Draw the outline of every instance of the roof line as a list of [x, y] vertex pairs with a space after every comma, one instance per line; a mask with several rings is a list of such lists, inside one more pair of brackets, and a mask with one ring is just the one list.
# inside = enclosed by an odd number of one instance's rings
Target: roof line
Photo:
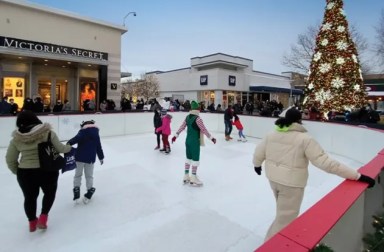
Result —
[[5, 2], [9, 4], [21, 6], [25, 8], [33, 9], [35, 10], [49, 13], [62, 16], [80, 20], [82, 21], [100, 25], [104, 26], [118, 30], [123, 34], [129, 30], [125, 27], [120, 25], [113, 24], [105, 21], [88, 18], [83, 17], [79, 14], [67, 11], [62, 10], [57, 8], [50, 7], [43, 5], [30, 2], [26, 1], [2, 0], [0, 1]]

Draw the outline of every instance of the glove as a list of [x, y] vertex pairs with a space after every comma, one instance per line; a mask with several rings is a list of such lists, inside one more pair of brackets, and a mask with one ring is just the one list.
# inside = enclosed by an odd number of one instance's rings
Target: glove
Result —
[[216, 144], [216, 140], [217, 139], [213, 138], [210, 140], [215, 144]]
[[372, 188], [375, 184], [375, 180], [372, 178], [368, 176], [361, 174], [360, 178], [357, 180], [361, 182], [367, 183], [369, 184], [368, 188]]
[[262, 167], [254, 167], [255, 172], [259, 175], [261, 175]]
[[176, 136], [173, 136], [172, 138], [172, 142], [173, 144], [176, 140]]
[[102, 160], [100, 160], [100, 164], [103, 165], [104, 161]]

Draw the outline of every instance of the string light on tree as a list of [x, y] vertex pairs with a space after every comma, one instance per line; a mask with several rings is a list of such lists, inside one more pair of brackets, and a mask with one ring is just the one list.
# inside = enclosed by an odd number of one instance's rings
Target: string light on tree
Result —
[[366, 102], [367, 95], [364, 86], [356, 47], [349, 34], [348, 25], [343, 8], [343, 0], [326, 0], [326, 6], [322, 25], [317, 36], [315, 49], [312, 61], [310, 67], [308, 83], [305, 89], [305, 94], [304, 105], [307, 107], [314, 106], [319, 110], [321, 114], [325, 114], [332, 110], [340, 112], [362, 107]]

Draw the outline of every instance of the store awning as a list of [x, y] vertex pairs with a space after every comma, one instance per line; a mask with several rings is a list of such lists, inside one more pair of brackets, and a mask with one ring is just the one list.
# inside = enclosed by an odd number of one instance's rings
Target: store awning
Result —
[[270, 92], [279, 93], [291, 93], [291, 91], [293, 95], [302, 95], [303, 93], [303, 91], [299, 89], [293, 89], [277, 87], [261, 86], [250, 86], [250, 91], [257, 92], [263, 92], [272, 93]]
[[384, 96], [384, 91], [370, 91], [369, 93], [368, 91], [368, 96]]

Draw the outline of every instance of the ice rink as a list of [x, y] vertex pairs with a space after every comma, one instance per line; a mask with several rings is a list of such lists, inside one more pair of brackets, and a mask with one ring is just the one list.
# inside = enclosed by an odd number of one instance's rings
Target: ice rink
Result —
[[[204, 183], [203, 187], [197, 188], [182, 184], [185, 156], [185, 131], [172, 146], [170, 156], [154, 150], [156, 140], [154, 134], [147, 134], [102, 138], [102, 143], [105, 155], [104, 165], [96, 164], [94, 177], [95, 195], [89, 204], [74, 204], [72, 190], [73, 171], [60, 175], [59, 186], [55, 203], [50, 213], [47, 230], [30, 233], [28, 229], [28, 222], [23, 209], [23, 197], [15, 176], [7, 168], [5, 161], [5, 148], [0, 149], [2, 158], [0, 162], [1, 208], [0, 251], [36, 251], [75, 252], [79, 251], [106, 252], [151, 252], [155, 251], [178, 252], [198, 251], [203, 252], [238, 252], [253, 251], [263, 243], [264, 236], [275, 215], [275, 205], [272, 193], [265, 175], [259, 176], [253, 170], [252, 157], [256, 144], [261, 140], [254, 138], [248, 138], [248, 142], [224, 141], [223, 133], [211, 132], [218, 140], [216, 145], [206, 139], [206, 146], [201, 148], [201, 164], [197, 173]], [[301, 210], [302, 213], [343, 180], [311, 166], [309, 180]], [[359, 168], [362, 164], [344, 157], [330, 154], [336, 159], [355, 169]], [[39, 215], [42, 194], [40, 194], [38, 210]], [[84, 177], [81, 194], [85, 193]]]

